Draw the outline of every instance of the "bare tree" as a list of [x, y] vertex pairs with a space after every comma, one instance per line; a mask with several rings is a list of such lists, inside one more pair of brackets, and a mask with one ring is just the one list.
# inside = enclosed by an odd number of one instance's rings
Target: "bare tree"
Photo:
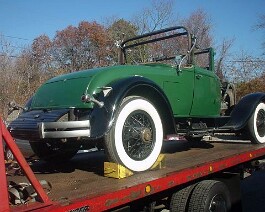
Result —
[[182, 21], [182, 24], [189, 29], [191, 33], [195, 35], [197, 38], [197, 45], [198, 47], [203, 49], [212, 46], [213, 40], [213, 36], [211, 35], [212, 27], [211, 19], [210, 18], [206, 12], [207, 11], [201, 10], [203, 9], [199, 9], [197, 10], [196, 10], [187, 18]]
[[[139, 32], [137, 33], [142, 34], [148, 32], [150, 32], [164, 28], [173, 25], [174, 20], [174, 15], [173, 11], [174, 1], [172, 0], [152, 0], [151, 5], [151, 7], [145, 8], [135, 15], [132, 22], [137, 26]], [[175, 26], [177, 24], [175, 23], [174, 23]]]
[[[258, 30], [264, 30], [265, 32], [265, 14], [264, 14], [260, 16], [257, 24], [254, 28]], [[265, 55], [265, 42], [262, 43], [262, 44], [264, 51], [263, 55]], [[265, 34], [264, 32], [264, 36], [265, 38]]]
[[0, 83], [0, 115], [5, 118], [7, 114], [7, 111], [6, 106], [10, 98], [13, 94], [12, 86], [13, 87], [14, 86], [14, 82], [15, 76], [13, 76], [14, 64], [14, 62], [16, 58], [16, 56], [14, 56], [15, 49], [13, 47], [12, 43], [6, 39], [5, 38], [4, 36], [0, 35], [0, 76], [1, 74]]
[[235, 40], [236, 39], [224, 39], [222, 42], [222, 43], [219, 48], [220, 49], [218, 52], [218, 56], [215, 61], [215, 68], [217, 76], [223, 81], [228, 80], [229, 76], [229, 71], [228, 73], [229, 68], [227, 67], [226, 60], [231, 56], [229, 53], [229, 52], [231, 49]]
[[265, 86], [264, 82], [265, 78], [265, 60], [249, 55], [242, 51], [242, 53], [233, 60], [231, 68], [232, 68], [232, 80], [236, 83], [237, 87], [237, 94], [238, 98], [240, 98], [249, 93], [260, 92], [265, 92]]
[[[186, 18], [181, 21], [182, 25], [186, 27], [195, 37], [197, 42], [196, 43], [196, 51], [200, 51], [207, 48], [211, 47], [213, 44], [213, 37], [211, 33], [212, 31], [212, 23], [210, 18], [206, 12], [207, 11], [201, 10], [203, 9], [198, 9], [191, 13], [189, 17]], [[205, 67], [205, 68], [209, 66], [209, 55], [205, 54], [198, 54], [200, 55], [195, 55], [195, 58], [194, 63], [199, 66], [201, 67]]]
[[110, 49], [108, 57], [109, 57], [109, 65], [117, 64], [118, 62], [119, 49], [121, 42], [137, 35], [137, 28], [132, 22], [124, 20], [125, 19], [113, 19], [113, 21], [108, 27], [107, 25], [107, 29], [110, 41], [109, 43], [109, 47]]
[[20, 57], [16, 60], [14, 73], [16, 74], [16, 86], [14, 89], [14, 99], [19, 103], [22, 105], [30, 98], [39, 86], [47, 80], [50, 76], [46, 72], [39, 68], [39, 64], [38, 64], [33, 56], [30, 48], [25, 50], [21, 53]]
[[[52, 46], [52, 42], [48, 36], [46, 35], [42, 35], [36, 38], [35, 38], [31, 46], [31, 50], [32, 56], [34, 60], [37, 67], [36, 68], [44, 72], [49, 74], [49, 72], [51, 72], [53, 68], [53, 63]], [[24, 54], [25, 57], [25, 51], [23, 54]]]
[[231, 70], [228, 70], [229, 76], [227, 75], [231, 81], [235, 83], [248, 82], [264, 75], [265, 73], [265, 61], [260, 58], [254, 57], [253, 56], [248, 54], [244, 51], [240, 51], [242, 52], [229, 61], [230, 62], [229, 69]]

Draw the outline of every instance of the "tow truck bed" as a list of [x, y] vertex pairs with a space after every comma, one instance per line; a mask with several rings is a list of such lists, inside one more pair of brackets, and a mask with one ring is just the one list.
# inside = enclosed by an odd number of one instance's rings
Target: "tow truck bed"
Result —
[[[49, 195], [50, 199], [57, 204], [51, 208], [65, 210], [88, 208], [92, 211], [99, 211], [114, 208], [149, 195], [157, 193], [191, 181], [232, 167], [242, 163], [256, 159], [265, 155], [265, 145], [254, 145], [247, 141], [213, 139], [213, 140], [195, 144], [190, 142], [180, 141], [166, 141], [163, 150], [166, 155], [164, 168], [157, 170], [134, 174], [134, 175], [124, 179], [114, 179], [103, 177], [103, 164], [105, 160], [104, 152], [96, 152], [77, 154], [71, 161], [61, 164], [53, 165], [42, 162], [36, 162], [31, 167], [36, 176], [40, 180], [45, 180], [51, 183], [52, 189]], [[20, 176], [16, 176], [8, 180], [21, 181]]]

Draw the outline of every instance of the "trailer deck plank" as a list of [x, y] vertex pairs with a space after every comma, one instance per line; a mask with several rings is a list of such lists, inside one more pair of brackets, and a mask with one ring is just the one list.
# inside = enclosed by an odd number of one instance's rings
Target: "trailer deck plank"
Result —
[[[80, 198], [94, 198], [128, 188], [160, 179], [167, 176], [173, 175], [183, 170], [192, 170], [203, 165], [203, 164], [212, 163], [241, 154], [246, 152], [253, 151], [265, 148], [265, 144], [259, 145], [254, 145], [247, 141], [239, 141], [231, 140], [221, 141], [216, 139], [211, 141], [197, 143], [195, 146], [194, 143], [182, 141], [166, 141], [163, 147], [163, 151], [166, 155], [165, 162], [165, 167], [159, 170], [155, 170], [137, 173], [132, 176], [125, 179], [114, 179], [103, 177], [103, 164], [106, 159], [105, 158], [104, 151], [78, 154], [71, 160], [62, 164], [48, 164], [44, 162], [36, 162], [31, 167], [39, 180], [45, 180], [51, 183], [52, 187], [49, 197], [54, 201], [59, 202], [63, 205], [67, 205]], [[23, 179], [21, 176], [8, 177], [14, 181], [19, 182]], [[221, 163], [219, 169], [226, 169], [225, 165]], [[192, 173], [192, 175], [196, 175], [196, 173]], [[191, 180], [194, 176], [190, 176]]]

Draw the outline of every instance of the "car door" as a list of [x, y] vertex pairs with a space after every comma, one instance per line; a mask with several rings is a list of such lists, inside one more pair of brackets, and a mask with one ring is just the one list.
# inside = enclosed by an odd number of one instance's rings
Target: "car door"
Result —
[[172, 109], [175, 117], [186, 117], [189, 115], [191, 108], [193, 98], [194, 82], [194, 68], [193, 66], [189, 66], [181, 69], [181, 71], [177, 71], [176, 68], [172, 68], [172, 76], [167, 79], [163, 83], [164, 90], [171, 104]]
[[192, 116], [206, 117], [211, 116], [218, 116], [220, 113], [221, 92], [220, 89], [220, 82], [218, 78], [213, 71], [208, 70], [200, 67], [195, 67], [194, 70], [194, 94], [192, 106], [190, 114]]

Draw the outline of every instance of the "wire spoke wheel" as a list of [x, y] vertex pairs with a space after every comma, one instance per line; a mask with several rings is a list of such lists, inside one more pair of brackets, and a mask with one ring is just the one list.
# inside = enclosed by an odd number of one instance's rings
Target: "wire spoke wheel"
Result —
[[123, 145], [125, 150], [129, 157], [135, 160], [143, 160], [147, 158], [151, 153], [155, 144], [155, 139], [154, 141], [155, 133], [155, 128], [154, 123], [152, 119], [149, 114], [148, 114], [144, 111], [138, 110], [129, 115], [126, 120], [124, 125], [122, 134], [123, 140]]
[[163, 139], [163, 129], [160, 115], [152, 103], [147, 99], [137, 96], [129, 96], [124, 99], [116, 115], [116, 119], [109, 132], [105, 137], [105, 151], [109, 160], [123, 165], [133, 171], [144, 171], [149, 169], [155, 162], [161, 151]]

